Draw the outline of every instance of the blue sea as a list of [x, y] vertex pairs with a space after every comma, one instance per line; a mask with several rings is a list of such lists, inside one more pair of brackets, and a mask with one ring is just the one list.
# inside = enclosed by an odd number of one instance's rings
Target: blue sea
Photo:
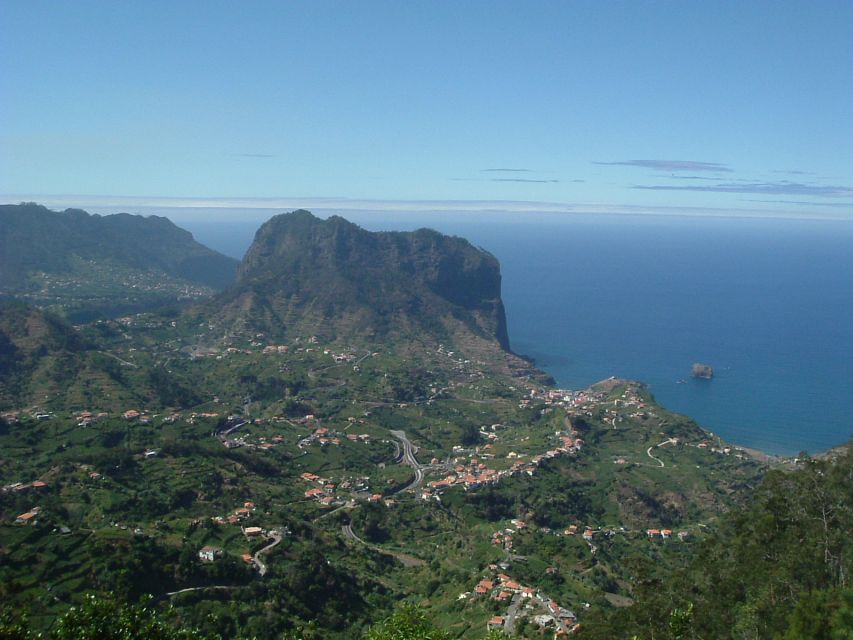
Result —
[[[841, 221], [692, 217], [479, 212], [394, 213], [354, 211], [342, 215], [370, 230], [407, 230], [425, 226], [464, 237], [494, 254], [501, 261], [504, 299], [513, 351], [531, 356], [565, 388], [581, 388], [612, 375], [644, 381], [663, 405], [692, 417], [705, 428], [731, 442], [777, 454], [816, 453], [849, 440], [853, 428], [853, 222]], [[227, 254], [241, 258], [264, 214], [254, 209], [252, 222], [213, 223], [173, 218], [200, 241]], [[709, 363], [717, 372], [713, 380], [693, 380], [690, 373], [693, 362]]]

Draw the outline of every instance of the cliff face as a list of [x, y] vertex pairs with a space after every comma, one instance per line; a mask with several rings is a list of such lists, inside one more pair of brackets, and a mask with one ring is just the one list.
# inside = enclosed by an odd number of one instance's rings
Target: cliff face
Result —
[[440, 337], [462, 327], [483, 338], [497, 341], [504, 350], [509, 348], [504, 309], [500, 296], [500, 271], [497, 259], [464, 240], [424, 229], [413, 232], [369, 232], [337, 216], [323, 221], [304, 210], [273, 217], [258, 230], [254, 241], [239, 268], [237, 283], [217, 299], [227, 320], [241, 323], [275, 335], [315, 333], [331, 338], [352, 335], [377, 336], [396, 333], [428, 332]]

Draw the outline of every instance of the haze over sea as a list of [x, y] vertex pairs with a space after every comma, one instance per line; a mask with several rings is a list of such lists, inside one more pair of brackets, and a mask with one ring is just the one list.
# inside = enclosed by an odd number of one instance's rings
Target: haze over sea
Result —
[[[504, 299], [513, 351], [531, 356], [565, 388], [581, 388], [611, 375], [640, 380], [669, 408], [690, 415], [705, 428], [731, 442], [776, 454], [816, 453], [847, 441], [853, 431], [853, 222], [833, 220], [761, 219], [634, 215], [450, 212], [388, 212], [340, 211], [343, 216], [370, 230], [409, 230], [425, 226], [464, 237], [494, 254], [501, 261]], [[246, 222], [204, 222], [204, 211], [196, 210], [191, 217], [163, 207], [142, 212], [169, 216], [208, 246], [239, 259], [248, 247], [260, 222], [281, 210], [231, 210], [229, 217]], [[717, 373], [712, 381], [691, 379], [690, 372], [693, 362], [709, 363]], [[323, 218], [337, 211], [313, 209]]]

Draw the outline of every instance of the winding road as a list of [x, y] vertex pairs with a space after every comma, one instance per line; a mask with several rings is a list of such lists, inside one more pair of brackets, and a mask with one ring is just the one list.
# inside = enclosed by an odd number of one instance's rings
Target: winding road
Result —
[[273, 541], [269, 544], [255, 553], [252, 560], [253, 565], [257, 568], [259, 574], [262, 578], [267, 572], [267, 567], [261, 559], [261, 555], [265, 554], [281, 542], [283, 536], [279, 530], [272, 530], [269, 535]]
[[425, 564], [423, 560], [405, 553], [387, 550], [375, 545], [369, 544], [354, 533], [351, 524], [342, 525], [342, 532], [345, 537], [350, 540], [364, 545], [380, 553], [391, 556], [398, 560], [406, 567], [413, 567]]
[[401, 492], [416, 489], [424, 481], [424, 470], [428, 467], [419, 463], [415, 457], [417, 449], [408, 439], [404, 431], [398, 430], [390, 430], [391, 435], [398, 439], [402, 445], [403, 451], [402, 463], [414, 468], [415, 474], [413, 481], [399, 491]]
[[651, 450], [656, 447], [658, 448], [670, 444], [677, 444], [678, 440], [674, 438], [670, 438], [661, 442], [653, 447], [649, 447], [647, 450], [647, 455], [658, 463], [660, 467], [665, 467], [664, 462], [651, 454]]
[[342, 532], [346, 538], [359, 543], [367, 545], [365, 541], [356, 535], [353, 530], [351, 524], [347, 524], [342, 526]]
[[659, 465], [661, 467], [665, 467], [665, 463], [657, 457], [653, 456], [651, 452], [653, 447], [651, 445], [647, 450], [647, 454], [649, 458], [656, 461]]

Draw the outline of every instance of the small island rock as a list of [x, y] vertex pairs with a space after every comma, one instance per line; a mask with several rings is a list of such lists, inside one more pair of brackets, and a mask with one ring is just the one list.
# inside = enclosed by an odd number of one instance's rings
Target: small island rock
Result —
[[695, 378], [709, 379], [713, 378], [714, 374], [713, 368], [709, 365], [701, 363], [695, 363], [692, 367], [692, 376]]

